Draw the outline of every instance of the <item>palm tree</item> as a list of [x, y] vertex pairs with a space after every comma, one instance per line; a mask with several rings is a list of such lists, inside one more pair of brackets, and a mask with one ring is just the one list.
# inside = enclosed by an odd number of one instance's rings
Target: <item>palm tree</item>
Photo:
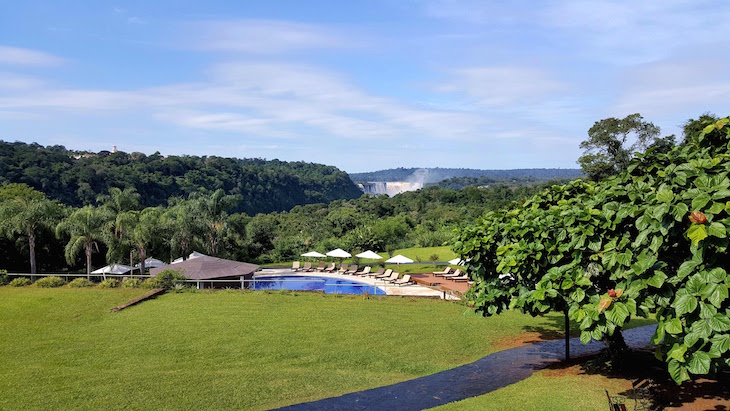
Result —
[[63, 207], [55, 201], [51, 201], [42, 193], [36, 191], [24, 184], [11, 184], [3, 188], [3, 194], [7, 194], [12, 191], [12, 195], [3, 195], [0, 204], [0, 229], [8, 236], [20, 235], [27, 237], [30, 256], [30, 273], [35, 275], [37, 270], [36, 257], [36, 236], [41, 230], [53, 228], [61, 218], [63, 213]]
[[136, 192], [136, 189], [131, 187], [123, 190], [116, 187], [110, 187], [108, 195], [101, 195], [97, 197], [97, 202], [101, 203], [103, 208], [107, 210], [114, 218], [108, 222], [106, 243], [108, 244], [107, 260], [119, 261], [121, 256], [129, 252], [130, 265], [133, 265], [134, 252], [134, 248], [130, 243], [130, 233], [136, 223], [135, 218], [137, 214], [129, 212], [140, 208], [139, 204], [140, 194]]
[[75, 210], [70, 216], [59, 223], [55, 230], [58, 237], [65, 233], [70, 234], [70, 239], [65, 248], [65, 256], [68, 263], [72, 264], [78, 255], [83, 251], [86, 256], [87, 276], [90, 280], [91, 266], [91, 257], [94, 250], [99, 251], [98, 242], [106, 240], [105, 230], [111, 217], [110, 213], [106, 209], [90, 206], [86, 206], [82, 208]]
[[216, 256], [219, 250], [219, 242], [226, 230], [227, 210], [234, 206], [236, 202], [240, 201], [239, 196], [229, 195], [225, 195], [225, 190], [219, 189], [214, 192], [209, 194], [195, 193], [191, 194], [190, 200], [194, 202], [194, 206], [198, 209], [202, 224], [205, 228], [205, 233], [207, 245], [207, 250], [211, 255]]
[[170, 236], [170, 244], [172, 252], [178, 251], [185, 260], [188, 254], [198, 242], [199, 235], [203, 230], [199, 213], [192, 201], [187, 201], [177, 198], [172, 201], [172, 206], [164, 213], [163, 218], [165, 227], [169, 230]]

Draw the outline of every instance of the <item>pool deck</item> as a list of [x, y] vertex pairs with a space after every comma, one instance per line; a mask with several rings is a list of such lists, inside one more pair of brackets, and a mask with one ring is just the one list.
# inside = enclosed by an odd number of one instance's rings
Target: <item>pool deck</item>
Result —
[[337, 273], [327, 273], [314, 271], [312, 272], [296, 272], [288, 269], [263, 269], [255, 274], [256, 279], [268, 276], [290, 275], [309, 276], [315, 276], [361, 282], [370, 285], [377, 286], [386, 292], [386, 295], [393, 296], [404, 296], [423, 297], [438, 298], [457, 299], [451, 293], [421, 285], [415, 284], [399, 286], [390, 284], [382, 280], [378, 280], [368, 277], [341, 274]]

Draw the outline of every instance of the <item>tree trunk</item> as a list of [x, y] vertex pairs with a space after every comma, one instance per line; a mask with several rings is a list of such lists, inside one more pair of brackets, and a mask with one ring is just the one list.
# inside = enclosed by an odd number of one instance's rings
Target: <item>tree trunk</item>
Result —
[[134, 266], [133, 262], [133, 258], [134, 248], [130, 249], [129, 256], [130, 266]]
[[139, 248], [138, 251], [139, 251], [140, 261], [140, 274], [144, 276], [146, 268], [145, 264], [146, 254], [146, 250], [143, 248]]
[[87, 262], [87, 279], [90, 280], [91, 268], [92, 247], [92, 243], [87, 243], [85, 247], [85, 250]]
[[35, 242], [35, 234], [31, 229], [28, 234], [29, 245], [30, 261], [30, 273], [32, 274], [36, 274], [36, 265]]
[[603, 341], [606, 345], [613, 367], [620, 369], [625, 365], [626, 353], [630, 350], [626, 343], [620, 330], [616, 329], [612, 335], [604, 334]]

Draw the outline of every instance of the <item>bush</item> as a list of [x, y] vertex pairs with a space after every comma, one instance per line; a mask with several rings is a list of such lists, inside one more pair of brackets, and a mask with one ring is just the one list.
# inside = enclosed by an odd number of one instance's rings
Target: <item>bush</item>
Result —
[[0, 270], [0, 286], [7, 285], [10, 281], [9, 276], [8, 278], [7, 271], [5, 270]]
[[61, 278], [56, 276], [48, 276], [38, 280], [33, 284], [37, 287], [44, 288], [52, 288], [61, 287], [67, 283]]
[[94, 283], [85, 278], [77, 278], [69, 282], [68, 286], [74, 288], [94, 287]]
[[180, 271], [169, 269], [161, 272], [156, 276], [161, 288], [164, 288], [169, 290], [175, 288], [177, 285], [186, 286], [186, 279]]
[[144, 288], [151, 289], [162, 288], [162, 286], [160, 282], [157, 278], [153, 277], [152, 278], [148, 278], [141, 283], [141, 287]]
[[122, 287], [125, 288], [139, 288], [142, 284], [142, 280], [141, 280], [137, 278], [130, 278], [128, 279], [122, 283]]
[[14, 279], [9, 283], [10, 286], [15, 287], [21, 287], [31, 285], [31, 280], [25, 277], [19, 277]]
[[100, 288], [116, 288], [120, 287], [121, 283], [119, 280], [115, 279], [111, 278], [113, 279], [108, 279], [101, 282], [99, 285]]

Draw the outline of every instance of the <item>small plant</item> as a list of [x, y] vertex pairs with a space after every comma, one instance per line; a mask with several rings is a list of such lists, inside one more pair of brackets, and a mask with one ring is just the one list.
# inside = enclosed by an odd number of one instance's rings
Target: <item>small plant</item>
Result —
[[120, 287], [121, 283], [119, 280], [111, 278], [103, 281], [99, 284], [100, 289], [101, 288], [116, 288]]
[[7, 285], [10, 281], [9, 276], [8, 278], [7, 271], [5, 270], [0, 270], [0, 286]]
[[435, 268], [435, 262], [439, 259], [439, 255], [435, 253], [429, 256], [429, 259], [432, 263]]
[[137, 278], [130, 278], [128, 279], [122, 283], [122, 287], [125, 288], [140, 288], [142, 284], [142, 280], [141, 280]]
[[14, 279], [9, 283], [10, 286], [15, 287], [22, 287], [26, 286], [31, 285], [31, 280], [25, 277], [19, 277]]
[[95, 284], [91, 281], [85, 278], [77, 278], [68, 283], [68, 286], [74, 288], [78, 288], [93, 287], [94, 285]]
[[162, 286], [158, 278], [152, 277], [153, 278], [148, 278], [144, 280], [141, 284], [142, 289], [143, 288], [150, 289], [162, 288]]
[[172, 289], [178, 285], [186, 286], [186, 278], [180, 271], [168, 269], [161, 272], [156, 276], [161, 288], [164, 288], [169, 290]]
[[66, 284], [62, 278], [55, 276], [48, 276], [38, 280], [34, 283], [36, 287], [45, 288], [53, 288], [60, 287]]
[[415, 255], [415, 259], [419, 264], [422, 263], [422, 259], [420, 255]]

